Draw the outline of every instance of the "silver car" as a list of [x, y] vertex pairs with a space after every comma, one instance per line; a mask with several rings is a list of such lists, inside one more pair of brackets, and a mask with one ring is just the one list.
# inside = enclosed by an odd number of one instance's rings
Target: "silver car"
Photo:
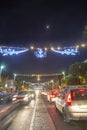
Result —
[[57, 96], [55, 101], [55, 105], [56, 109], [58, 109], [62, 114], [64, 118], [65, 123], [66, 122], [69, 122], [71, 120], [87, 120], [87, 86], [85, 85], [81, 86], [72, 86], [61, 90]]
[[19, 102], [22, 104], [28, 104], [29, 102], [30, 100], [31, 102], [31, 98], [29, 92], [30, 91], [26, 91], [20, 90], [22, 91], [17, 92], [13, 97], [12, 101]]

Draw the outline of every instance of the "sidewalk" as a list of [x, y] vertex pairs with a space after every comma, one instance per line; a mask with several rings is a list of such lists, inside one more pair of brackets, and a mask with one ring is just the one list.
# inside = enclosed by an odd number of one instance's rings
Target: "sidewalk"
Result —
[[47, 109], [42, 98], [40, 97], [42, 96], [38, 97], [37, 96], [36, 101], [35, 110], [33, 115], [31, 125], [30, 130], [55, 130], [55, 127], [50, 116], [47, 111]]

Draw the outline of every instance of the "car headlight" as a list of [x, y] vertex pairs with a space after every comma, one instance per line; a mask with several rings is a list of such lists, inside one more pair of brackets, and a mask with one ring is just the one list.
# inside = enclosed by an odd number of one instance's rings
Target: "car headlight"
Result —
[[14, 101], [18, 98], [13, 97], [15, 98], [12, 98], [12, 101]]
[[25, 101], [28, 100], [28, 96], [25, 96], [24, 99]]

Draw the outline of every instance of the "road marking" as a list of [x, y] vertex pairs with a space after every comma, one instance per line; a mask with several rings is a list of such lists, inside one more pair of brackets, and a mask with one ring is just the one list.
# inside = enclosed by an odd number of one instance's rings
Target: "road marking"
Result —
[[36, 100], [35, 105], [32, 117], [30, 125], [30, 130], [34, 130], [34, 123], [35, 115], [36, 111], [37, 99]]

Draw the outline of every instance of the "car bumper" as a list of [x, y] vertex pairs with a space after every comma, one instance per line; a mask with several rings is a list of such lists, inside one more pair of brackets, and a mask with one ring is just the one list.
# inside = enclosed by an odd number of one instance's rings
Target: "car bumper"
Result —
[[79, 113], [68, 113], [68, 116], [70, 120], [87, 120], [87, 113], [81, 112], [83, 113], [77, 112]]

